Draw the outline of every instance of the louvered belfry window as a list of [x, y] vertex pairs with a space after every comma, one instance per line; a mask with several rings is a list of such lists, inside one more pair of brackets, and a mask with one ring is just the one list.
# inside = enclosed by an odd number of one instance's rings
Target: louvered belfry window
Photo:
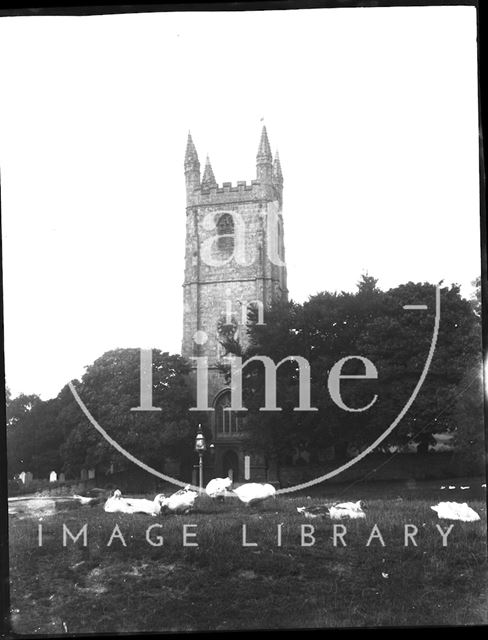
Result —
[[223, 254], [229, 255], [234, 251], [234, 224], [232, 215], [228, 214], [224, 214], [219, 217], [217, 224], [218, 244], [218, 248]]

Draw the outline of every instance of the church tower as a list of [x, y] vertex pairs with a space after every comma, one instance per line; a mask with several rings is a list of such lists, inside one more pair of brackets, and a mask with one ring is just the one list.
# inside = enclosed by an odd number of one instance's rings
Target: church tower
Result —
[[188, 138], [184, 165], [186, 186], [186, 246], [185, 257], [183, 334], [182, 355], [189, 359], [193, 356], [207, 356], [209, 369], [208, 378], [208, 405], [214, 448], [214, 464], [213, 475], [226, 476], [230, 472], [235, 482], [267, 480], [266, 464], [262, 456], [246, 450], [245, 420], [224, 409], [230, 405], [230, 391], [216, 364], [225, 354], [220, 342], [222, 325], [232, 325], [242, 344], [246, 343], [247, 309], [254, 305], [265, 316], [259, 320], [266, 322], [266, 310], [274, 300], [287, 300], [287, 290], [282, 211], [283, 176], [277, 152], [273, 158], [265, 126], [263, 126], [256, 159], [256, 178], [249, 183], [238, 181], [236, 187], [227, 181], [218, 186], [208, 155], [201, 178], [198, 154], [190, 134]]

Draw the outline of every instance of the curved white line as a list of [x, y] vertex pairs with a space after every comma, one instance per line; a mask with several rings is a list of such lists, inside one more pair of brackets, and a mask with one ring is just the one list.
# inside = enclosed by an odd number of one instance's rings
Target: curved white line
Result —
[[[337, 475], [346, 469], [352, 466], [367, 455], [374, 449], [389, 435], [402, 419], [416, 398], [424, 382], [431, 364], [435, 349], [438, 335], [440, 320], [440, 286], [436, 285], [436, 311], [434, 331], [428, 355], [421, 375], [414, 390], [401, 411], [388, 428], [368, 447], [354, 458], [340, 467], [313, 480], [294, 486], [278, 490], [276, 494], [283, 494], [307, 488]], [[183, 487], [189, 486], [188, 484], [166, 475], [145, 464], [117, 443], [98, 423], [93, 417], [79, 396], [71, 381], [68, 385], [75, 399], [90, 422], [113, 447], [132, 462], [148, 472], [170, 483]], [[199, 486], [189, 485], [194, 490], [199, 491]]]
[[373, 443], [351, 460], [338, 468], [313, 480], [294, 486], [278, 490], [275, 494], [283, 494], [307, 488], [337, 475], [346, 469], [352, 466], [367, 455], [381, 443], [395, 428], [404, 416], [414, 401], [420, 390], [424, 382], [431, 364], [435, 349], [438, 335], [440, 320], [440, 286], [436, 284], [436, 314], [433, 335], [428, 355], [421, 375], [414, 390], [401, 411], [396, 418], [386, 430]]
[[[181, 487], [186, 487], [188, 484], [166, 475], [145, 464], [125, 449], [108, 434], [98, 423], [91, 414], [79, 396], [71, 381], [68, 385], [75, 399], [85, 415], [91, 423], [107, 441], [110, 444], [118, 451], [133, 463], [152, 474], [166, 481]], [[199, 487], [190, 484], [191, 489], [199, 491]]]

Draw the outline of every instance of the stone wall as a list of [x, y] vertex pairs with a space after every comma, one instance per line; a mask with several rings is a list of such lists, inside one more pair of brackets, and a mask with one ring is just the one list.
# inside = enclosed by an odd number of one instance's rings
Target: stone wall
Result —
[[[182, 353], [186, 358], [195, 355], [207, 355], [210, 361], [219, 358], [217, 327], [219, 319], [227, 317], [229, 311], [232, 318], [242, 327], [242, 305], [258, 300], [267, 308], [274, 299], [287, 297], [286, 268], [273, 264], [269, 258], [269, 243], [267, 235], [266, 216], [270, 210], [280, 215], [277, 202], [248, 202], [197, 207], [192, 207], [187, 210], [184, 298], [184, 319]], [[210, 213], [210, 222], [227, 213], [240, 215], [244, 228], [245, 264], [239, 264], [236, 258], [218, 249], [218, 237], [215, 229], [206, 229], [204, 221]], [[193, 340], [196, 330], [206, 331], [208, 339], [203, 348], [197, 351]], [[208, 264], [204, 256], [205, 247], [212, 250], [210, 256], [214, 264]], [[281, 235], [280, 255], [284, 257], [283, 235]], [[245, 330], [241, 328], [240, 336], [245, 342]], [[238, 251], [235, 244], [234, 254]]]

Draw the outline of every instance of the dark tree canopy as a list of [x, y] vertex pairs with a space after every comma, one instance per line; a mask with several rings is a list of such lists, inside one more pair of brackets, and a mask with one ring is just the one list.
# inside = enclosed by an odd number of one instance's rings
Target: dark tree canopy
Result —
[[[106, 353], [89, 366], [81, 381], [73, 383], [80, 397], [96, 420], [118, 443], [147, 464], [162, 470], [165, 458], [184, 456], [192, 447], [195, 430], [188, 411], [191, 401], [187, 380], [188, 367], [186, 361], [179, 356], [153, 350], [153, 405], [162, 411], [130, 411], [140, 405], [140, 349], [117, 349]], [[69, 474], [78, 474], [81, 468], [97, 467], [100, 471], [107, 470], [113, 463], [118, 470], [129, 468], [133, 464], [114, 449], [89, 422], [82, 412], [68, 386], [64, 386], [57, 398], [43, 402], [38, 397], [20, 396], [10, 402], [8, 436], [9, 472], [13, 474], [23, 470], [30, 470], [38, 477], [46, 477], [52, 469], [65, 471]]]
[[[312, 453], [332, 445], [340, 452], [348, 443], [363, 447], [375, 440], [395, 419], [415, 389], [426, 361], [433, 336], [435, 316], [435, 284], [410, 282], [384, 292], [379, 289], [375, 278], [363, 275], [356, 293], [319, 293], [301, 305], [296, 303], [278, 304], [266, 314], [264, 327], [256, 324], [256, 315], [251, 312], [249, 330], [250, 346], [243, 355], [243, 361], [255, 355], [267, 355], [276, 363], [290, 355], [303, 356], [310, 362], [312, 407], [319, 408], [316, 412], [293, 411], [298, 406], [299, 370], [295, 362], [286, 362], [277, 369], [277, 405], [283, 411], [263, 412], [259, 410], [264, 404], [264, 366], [254, 361], [245, 367], [243, 377], [245, 405], [248, 409], [247, 423], [257, 446], [266, 448], [270, 455], [280, 455], [294, 447], [308, 446]], [[456, 393], [468, 368], [475, 363], [481, 352], [480, 322], [470, 302], [462, 298], [458, 285], [441, 288], [440, 325], [433, 359], [424, 383], [412, 406], [388, 439], [386, 444], [403, 444], [425, 434], [457, 429], [460, 420], [456, 417]], [[348, 412], [336, 405], [328, 392], [328, 378], [335, 363], [350, 356], [361, 356], [370, 360], [377, 369], [378, 379], [341, 380], [341, 397], [348, 407], [358, 409], [367, 406], [377, 394], [377, 401], [366, 411]], [[342, 374], [364, 375], [364, 364], [356, 359], [344, 364]], [[403, 305], [427, 305], [427, 310], [405, 310]], [[239, 353], [231, 342], [224, 344], [230, 352]]]
[[[153, 350], [153, 367], [152, 404], [162, 411], [130, 411], [140, 405], [140, 349], [118, 349], [106, 353], [89, 366], [79, 385], [78, 393], [92, 415], [107, 433], [132, 454], [151, 466], [161, 469], [166, 458], [177, 456], [186, 448], [190, 448], [194, 430], [188, 410], [191, 402], [187, 381], [188, 366], [180, 356]], [[93, 427], [83, 415], [81, 421], [78, 416], [70, 426], [62, 450], [67, 469], [71, 471], [86, 466], [97, 466], [102, 469], [107, 469], [114, 462], [119, 470], [132, 464], [114, 449]]]

